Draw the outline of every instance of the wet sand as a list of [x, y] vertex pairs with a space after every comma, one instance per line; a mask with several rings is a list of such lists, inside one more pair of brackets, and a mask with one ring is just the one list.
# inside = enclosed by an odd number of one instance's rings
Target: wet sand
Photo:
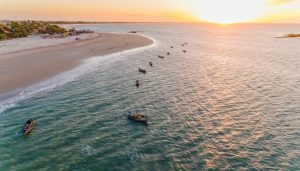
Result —
[[85, 59], [92, 57], [105, 55], [134, 48], [146, 46], [151, 44], [154, 42], [148, 38], [139, 35], [104, 33], [100, 33], [96, 36], [86, 40], [80, 40], [68, 43], [33, 49], [18, 51], [0, 55], [0, 94], [6, 93], [20, 88], [28, 86], [47, 79], [72, 68], [80, 64]]

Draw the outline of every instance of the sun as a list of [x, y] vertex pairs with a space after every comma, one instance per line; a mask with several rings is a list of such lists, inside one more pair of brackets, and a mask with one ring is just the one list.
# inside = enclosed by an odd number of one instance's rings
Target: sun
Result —
[[196, 17], [203, 21], [221, 24], [228, 24], [235, 23], [248, 22], [252, 21], [256, 19], [262, 14], [264, 5], [262, 0], [257, 0], [190, 0], [190, 3], [192, 7], [192, 10]]

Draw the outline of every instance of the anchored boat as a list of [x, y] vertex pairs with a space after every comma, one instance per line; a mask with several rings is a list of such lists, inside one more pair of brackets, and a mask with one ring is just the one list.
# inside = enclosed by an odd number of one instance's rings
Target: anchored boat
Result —
[[146, 70], [139, 68], [138, 71], [142, 73], [146, 74]]
[[27, 120], [27, 121], [23, 127], [23, 129], [22, 130], [24, 135], [26, 135], [30, 133], [32, 131], [34, 122], [33, 119], [31, 119]]
[[148, 116], [144, 115], [140, 113], [136, 112], [135, 113], [129, 112], [127, 116], [129, 119], [139, 122], [147, 123], [148, 119]]

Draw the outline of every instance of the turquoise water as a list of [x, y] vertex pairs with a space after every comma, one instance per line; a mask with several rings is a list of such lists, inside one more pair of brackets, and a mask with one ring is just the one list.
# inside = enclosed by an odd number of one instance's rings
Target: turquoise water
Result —
[[[76, 71], [77, 77], [62, 85], [57, 81], [57, 85], [28, 97], [23, 98], [11, 107], [0, 113], [0, 170], [155, 170], [198, 170], [215, 169], [292, 170], [300, 170], [300, 79], [300, 39], [276, 39], [272, 37], [295, 31], [300, 25], [246, 25], [222, 27], [207, 25], [153, 24], [105, 24], [103, 25], [76, 25], [77, 28], [89, 28], [96, 31], [124, 33], [135, 29], [155, 40], [154, 46], [136, 52], [116, 54], [109, 59], [100, 62], [91, 69], [83, 69]], [[148, 126], [130, 121], [126, 117], [127, 111], [139, 111], [148, 115], [150, 119]], [[19, 130], [30, 116], [37, 122], [30, 136], [22, 136]], [[140, 67], [146, 69], [147, 75], [141, 74], [136, 70]], [[142, 83], [138, 89], [134, 84], [137, 79]], [[160, 54], [166, 55], [164, 59], [156, 58]], [[148, 65], [149, 60], [153, 62], [154, 68]], [[184, 48], [180, 45], [185, 42], [189, 42]], [[183, 48], [188, 53], [182, 53]], [[172, 54], [167, 56], [168, 51]]]

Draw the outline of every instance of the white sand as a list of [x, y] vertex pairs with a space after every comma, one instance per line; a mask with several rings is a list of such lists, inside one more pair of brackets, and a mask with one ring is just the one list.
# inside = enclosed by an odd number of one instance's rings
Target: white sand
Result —
[[89, 39], [93, 37], [95, 37], [98, 35], [95, 33], [91, 33], [87, 34], [83, 34], [75, 36], [71, 36], [64, 38], [50, 38], [44, 39], [39, 36], [31, 36], [24, 38], [19, 38], [10, 40], [0, 41], [0, 57], [1, 59], [1, 54], [9, 53], [23, 50], [27, 49], [31, 49], [35, 48], [44, 47], [61, 44], [70, 42], [74, 41], [77, 37], [81, 39]]
[[[82, 60], [92, 57], [105, 55], [134, 48], [146, 46], [151, 44], [154, 42], [148, 38], [139, 35], [127, 34], [122, 34], [102, 33], [100, 34], [94, 34], [88, 39], [74, 41], [75, 37], [71, 37], [64, 40], [51, 40], [31, 39], [33, 38], [25, 39], [27, 43], [24, 43], [21, 39], [9, 41], [7, 42], [7, 46], [2, 49], [7, 53], [2, 53], [0, 57], [0, 95], [4, 94], [22, 87], [26, 87], [54, 76], [72, 68], [80, 64]], [[18, 42], [14, 46], [14, 42]], [[40, 42], [46, 42], [43, 44]], [[32, 48], [34, 49], [27, 49]]]

